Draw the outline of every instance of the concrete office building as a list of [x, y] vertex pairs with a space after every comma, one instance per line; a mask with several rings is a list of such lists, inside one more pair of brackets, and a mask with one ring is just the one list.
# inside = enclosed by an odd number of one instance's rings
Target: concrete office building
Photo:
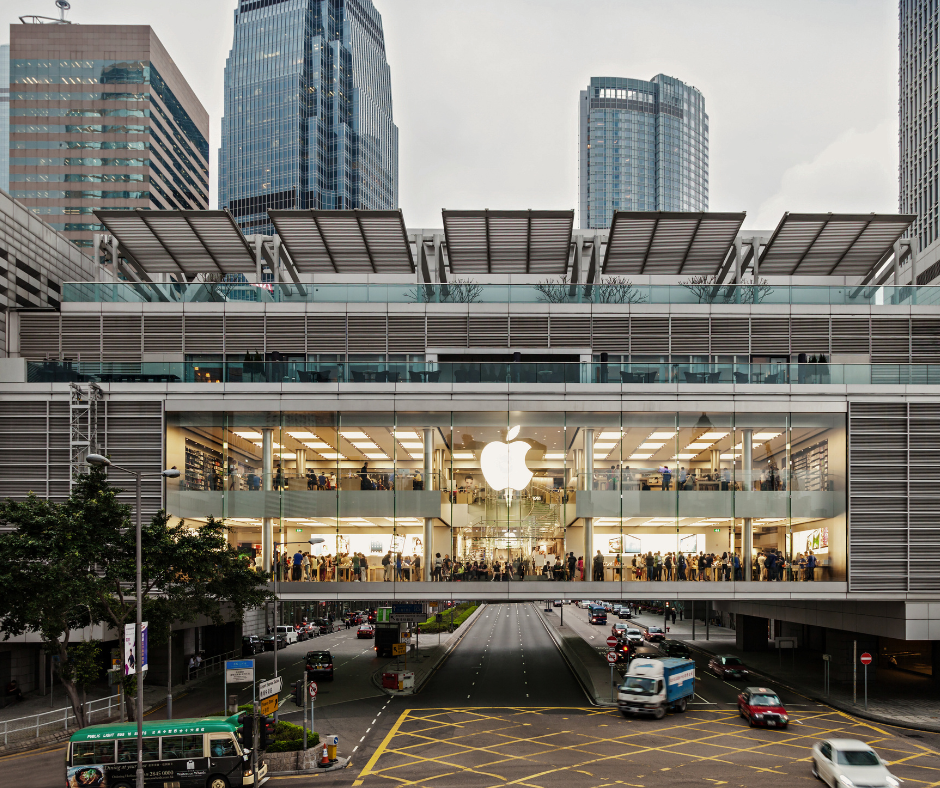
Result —
[[579, 95], [579, 156], [580, 226], [584, 228], [607, 228], [615, 211], [708, 211], [708, 156], [709, 122], [701, 92], [677, 79], [661, 74], [649, 81], [611, 77], [592, 77], [587, 89]]
[[0, 189], [9, 190], [9, 44], [2, 44], [0, 48]]
[[[98, 211], [125, 264], [150, 276], [185, 274], [190, 284], [138, 282], [64, 284], [58, 309], [10, 312], [9, 358], [0, 363], [0, 476], [8, 496], [38, 490], [60, 499], [78, 466], [66, 451], [69, 418], [95, 420], [98, 449], [148, 473], [173, 465], [185, 471], [178, 483], [144, 482], [145, 513], [163, 506], [195, 527], [213, 514], [232, 524], [232, 544], [265, 566], [303, 546], [322, 559], [318, 582], [283, 582], [278, 590], [286, 602], [446, 598], [707, 599], [738, 618], [740, 637], [759, 645], [773, 619], [776, 634], [795, 634], [804, 648], [831, 648], [841, 666], [847, 637], [934, 654], [938, 622], [940, 541], [934, 516], [940, 499], [932, 474], [935, 434], [940, 431], [939, 288], [861, 285], [887, 266], [913, 215], [786, 214], [773, 231], [742, 234], [743, 213], [616, 213], [609, 228], [594, 233], [573, 228], [574, 211], [443, 211], [439, 230], [410, 230], [399, 211], [271, 211], [267, 214], [279, 240], [260, 252], [227, 212]], [[524, 565], [528, 582], [474, 582], [470, 571], [456, 574], [461, 583], [429, 583], [430, 562], [438, 552], [472, 569], [474, 562]], [[704, 583], [692, 557], [711, 553], [740, 559]], [[588, 563], [585, 581], [562, 582], [561, 557], [571, 552]], [[95, 414], [69, 396], [100, 391]], [[246, 283], [199, 281], [207, 274], [244, 276]], [[664, 560], [651, 581], [644, 562], [657, 553]], [[267, 256], [275, 282], [261, 282], [260, 258]], [[353, 577], [352, 553], [365, 555], [368, 566]], [[693, 286], [690, 276], [717, 277], [721, 285]], [[401, 569], [381, 566], [387, 554], [403, 559]], [[757, 274], [766, 285], [740, 284]], [[596, 581], [591, 557], [601, 555]]]
[[925, 0], [899, 0], [899, 156], [899, 211], [917, 216], [909, 235], [917, 261], [917, 278], [919, 283], [927, 283], [940, 277], [940, 195], [938, 191], [937, 131], [938, 71], [938, 36], [940, 25], [936, 3]]
[[369, 0], [241, 0], [234, 14], [234, 42], [225, 66], [224, 109], [219, 166], [219, 206], [230, 211], [246, 234], [272, 234], [267, 209], [390, 209], [398, 207], [398, 130], [393, 121], [390, 72], [386, 58], [381, 16]]
[[93, 213], [100, 208], [207, 209], [209, 188], [208, 146], [209, 116], [152, 29], [148, 26], [56, 24], [12, 24], [10, 51], [10, 191], [15, 198], [81, 247], [92, 248], [95, 232], [102, 230]]

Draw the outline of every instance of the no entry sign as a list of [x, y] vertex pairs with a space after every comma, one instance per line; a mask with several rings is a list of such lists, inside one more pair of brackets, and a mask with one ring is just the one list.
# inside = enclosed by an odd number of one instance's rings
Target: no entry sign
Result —
[[861, 664], [868, 665], [872, 663], [872, 658], [871, 654], [866, 652], [861, 655], [860, 658]]
[[615, 652], [612, 651], [607, 653], [606, 657], [608, 662], [612, 664], [616, 662], [618, 657]]
[[612, 635], [607, 638], [607, 647], [613, 648], [617, 645], [618, 641], [615, 636]]

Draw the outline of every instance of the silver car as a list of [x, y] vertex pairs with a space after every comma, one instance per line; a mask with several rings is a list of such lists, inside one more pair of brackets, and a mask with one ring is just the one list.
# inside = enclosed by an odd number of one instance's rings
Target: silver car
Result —
[[879, 757], [870, 746], [860, 740], [844, 739], [834, 739], [818, 742], [812, 746], [813, 775], [832, 788], [853, 788], [853, 786], [865, 786], [869, 788], [896, 788], [901, 785], [901, 780], [890, 773], [888, 769], [888, 762]]

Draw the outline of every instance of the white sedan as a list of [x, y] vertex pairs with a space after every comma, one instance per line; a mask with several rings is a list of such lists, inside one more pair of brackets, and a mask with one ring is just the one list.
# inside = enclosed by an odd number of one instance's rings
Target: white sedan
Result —
[[849, 739], [834, 739], [815, 743], [812, 749], [813, 775], [832, 788], [854, 788], [859, 785], [868, 788], [896, 788], [901, 785], [901, 780], [889, 773], [887, 762], [879, 757], [868, 745], [861, 741]]

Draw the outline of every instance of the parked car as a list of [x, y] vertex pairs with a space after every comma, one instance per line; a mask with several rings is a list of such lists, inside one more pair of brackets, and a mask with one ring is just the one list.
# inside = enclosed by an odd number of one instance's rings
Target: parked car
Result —
[[242, 641], [242, 652], [243, 656], [251, 656], [263, 652], [265, 649], [264, 644], [259, 636], [243, 636]]
[[375, 629], [373, 625], [366, 623], [362, 623], [359, 627], [357, 631], [357, 638], [375, 638]]
[[747, 687], [738, 697], [738, 703], [739, 715], [749, 721], [750, 726], [761, 725], [768, 727], [774, 727], [787, 728], [789, 718], [785, 708], [774, 691], [765, 687]]
[[832, 739], [814, 744], [812, 750], [812, 771], [814, 776], [831, 786], [889, 786], [893, 788], [901, 784], [901, 780], [893, 775], [888, 768], [888, 762], [878, 756], [873, 749], [862, 741], [847, 739]]
[[294, 629], [297, 636], [297, 642], [302, 642], [306, 640], [311, 636], [309, 633], [308, 628], [306, 623], [296, 624]]
[[680, 658], [691, 659], [691, 652], [687, 645], [679, 641], [669, 640], [663, 640], [658, 645], [659, 648], [666, 656]]
[[305, 668], [308, 680], [318, 677], [327, 677], [331, 682], [334, 678], [334, 667], [331, 652], [327, 651], [310, 651], [306, 653]]
[[[261, 637], [261, 640], [264, 645], [264, 651], [275, 651], [275, 635], [266, 635]], [[287, 647], [288, 643], [286, 637], [282, 634], [278, 634], [277, 639], [277, 649], [279, 650]]]
[[315, 620], [314, 625], [319, 635], [320, 634], [330, 634], [333, 630], [333, 623], [326, 618], [320, 618]]
[[653, 643], [658, 643], [666, 639], [665, 633], [661, 627], [657, 626], [649, 626], [645, 628], [644, 636], [647, 641]]
[[626, 637], [627, 630], [627, 626], [621, 622], [615, 622], [611, 628], [611, 634], [619, 638]]
[[711, 658], [708, 664], [709, 669], [715, 676], [725, 679], [745, 679], [749, 677], [749, 671], [740, 658], [733, 656], [723, 656], [719, 655]]
[[288, 645], [299, 642], [299, 638], [298, 634], [294, 627], [290, 625], [279, 625], [276, 629], [277, 633], [284, 636]]

